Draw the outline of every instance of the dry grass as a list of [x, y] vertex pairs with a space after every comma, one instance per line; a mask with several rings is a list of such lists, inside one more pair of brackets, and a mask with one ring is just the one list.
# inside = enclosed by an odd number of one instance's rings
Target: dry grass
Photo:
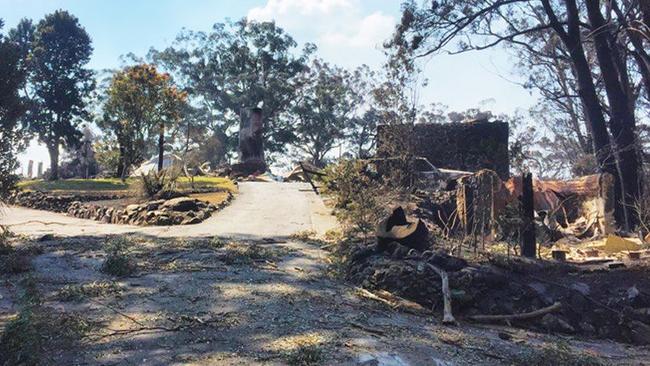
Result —
[[288, 354], [286, 358], [288, 365], [296, 366], [300, 366], [319, 365], [323, 363], [324, 359], [324, 352], [320, 347], [313, 345], [308, 346], [301, 346], [294, 351]]
[[105, 297], [106, 296], [121, 293], [121, 287], [114, 282], [92, 282], [90, 283], [75, 285], [67, 285], [60, 290], [59, 291], [56, 297], [62, 301], [70, 301], [79, 302], [87, 298]]
[[578, 351], [564, 343], [558, 342], [556, 343], [548, 343], [533, 347], [525, 347], [522, 352], [516, 354], [512, 361], [512, 365], [533, 366], [554, 366], [558, 365], [585, 366], [597, 366], [606, 364], [595, 356], [584, 352]]
[[250, 264], [257, 261], [272, 260], [285, 256], [293, 252], [294, 250], [284, 247], [270, 247], [254, 244], [231, 242], [222, 247], [225, 253], [221, 258], [226, 264]]
[[[82, 192], [91, 192], [100, 191], [104, 192], [115, 191], [125, 192], [137, 184], [139, 178], [130, 177], [123, 181], [118, 178], [76, 179], [63, 179], [55, 181], [48, 181], [40, 179], [29, 180], [25, 180], [18, 183], [18, 187], [27, 190], [47, 191], [63, 193]], [[236, 185], [230, 179], [222, 177], [213, 177], [201, 176], [199, 177], [194, 177], [194, 188], [206, 188], [221, 189], [225, 191], [236, 192]], [[177, 187], [180, 191], [192, 189], [192, 185], [188, 177], [179, 177], [177, 181]]]
[[0, 337], [0, 365], [37, 365], [47, 363], [48, 358], [47, 353], [56, 352], [77, 342], [91, 329], [90, 325], [79, 317], [71, 314], [61, 314], [42, 306], [35, 280], [31, 277], [27, 277], [21, 284], [23, 291], [20, 302], [21, 310], [6, 326]]
[[220, 192], [215, 192], [195, 194], [191, 194], [190, 197], [206, 202], [210, 203], [216, 206], [218, 206], [222, 204], [228, 200], [230, 196], [229, 192], [225, 191], [218, 191]]

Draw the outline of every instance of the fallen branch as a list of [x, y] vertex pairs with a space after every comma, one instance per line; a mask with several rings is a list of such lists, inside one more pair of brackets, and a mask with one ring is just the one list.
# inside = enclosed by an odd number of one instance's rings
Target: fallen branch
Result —
[[476, 315], [468, 317], [471, 320], [481, 322], [511, 321], [516, 320], [521, 320], [530, 319], [542, 316], [549, 313], [554, 312], [560, 309], [562, 305], [560, 302], [555, 302], [553, 305], [533, 311], [525, 313], [505, 315]]
[[380, 302], [384, 303], [393, 309], [399, 310], [418, 315], [430, 315], [431, 312], [417, 303], [404, 299], [387, 291], [381, 290], [374, 293], [362, 288], [356, 288], [357, 292], [360, 296]]
[[381, 336], [385, 335], [385, 332], [379, 329], [361, 324], [350, 320], [349, 324], [354, 327], [368, 332], [371, 333]]
[[433, 313], [427, 309], [419, 304], [415, 302], [408, 300], [393, 294], [388, 291], [384, 290], [379, 290], [375, 292], [379, 296], [395, 304], [395, 307], [409, 313], [423, 315], [430, 315]]
[[451, 299], [451, 293], [449, 289], [449, 283], [448, 276], [446, 271], [438, 267], [427, 262], [423, 263], [434, 271], [441, 277], [442, 287], [444, 306], [443, 324], [456, 324], [456, 321], [454, 317], [452, 312]]
[[117, 336], [122, 336], [146, 331], [157, 332], [176, 332], [181, 330], [180, 326], [172, 328], [162, 327], [142, 327], [127, 329], [119, 330], [107, 329], [112, 331], [111, 333], [101, 334], [91, 334], [90, 337], [94, 336], [98, 339], [102, 339]]
[[44, 225], [48, 226], [49, 225], [63, 225], [61, 226], [71, 225], [70, 223], [54, 222], [47, 222], [39, 220], [30, 220], [26, 221], [12, 224], [8, 224], [4, 226], [16, 226], [30, 224], [35, 223]]

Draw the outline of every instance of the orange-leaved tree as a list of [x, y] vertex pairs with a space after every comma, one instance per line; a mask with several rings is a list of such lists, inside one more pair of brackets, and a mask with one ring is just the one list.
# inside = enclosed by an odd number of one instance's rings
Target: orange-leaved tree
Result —
[[184, 107], [187, 102], [187, 94], [177, 88], [168, 73], [159, 73], [154, 65], [146, 64], [141, 64], [127, 67], [115, 74], [112, 78], [106, 94], [106, 98], [103, 108], [103, 117], [99, 124], [103, 128], [110, 129], [115, 135], [118, 141], [120, 156], [117, 175], [124, 178], [130, 166], [144, 159], [146, 151], [145, 146], [147, 137], [158, 135], [158, 170], [162, 170], [165, 138], [165, 132], [180, 121]]

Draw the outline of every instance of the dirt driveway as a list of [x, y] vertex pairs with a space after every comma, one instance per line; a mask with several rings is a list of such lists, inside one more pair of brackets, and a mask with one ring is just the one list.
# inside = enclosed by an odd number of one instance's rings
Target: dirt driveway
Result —
[[310, 230], [321, 234], [336, 226], [336, 220], [325, 207], [321, 199], [311, 190], [309, 185], [300, 183], [276, 183], [244, 182], [239, 184], [239, 192], [231, 205], [201, 223], [194, 225], [163, 227], [142, 227], [123, 225], [103, 224], [95, 221], [73, 218], [62, 214], [16, 207], [4, 208], [4, 215], [0, 216], [0, 224], [8, 225], [16, 233], [33, 236], [51, 233], [62, 236], [89, 235], [106, 235], [128, 233], [139, 233], [160, 237], [199, 237], [215, 235], [237, 237], [270, 237], [287, 236], [297, 232]]
[[[26, 252], [27, 264], [12, 274], [2, 274], [0, 285], [0, 331], [13, 330], [7, 339], [23, 339], [35, 333], [38, 347], [29, 342], [12, 342], [11, 352], [25, 351], [21, 356], [34, 358], [42, 364], [61, 365], [367, 365], [382, 366], [437, 365], [592, 365], [601, 360], [602, 364], [650, 364], [648, 349], [613, 342], [577, 340], [567, 336], [551, 336], [503, 326], [478, 327], [462, 322], [457, 326], [442, 326], [438, 316], [407, 314], [364, 297], [362, 292], [341, 280], [324, 242], [290, 235], [310, 228], [321, 233], [335, 224], [320, 201], [304, 184], [244, 183], [233, 204], [200, 225], [165, 228], [143, 228], [108, 225], [37, 211], [11, 208], [3, 222], [11, 224], [16, 232], [34, 235], [53, 233], [66, 236], [39, 242], [18, 238], [11, 242], [17, 253]], [[116, 277], [102, 270], [109, 256], [110, 234], [127, 233], [128, 251], [121, 255], [133, 263], [133, 272]], [[26, 300], [25, 293], [39, 300]]]

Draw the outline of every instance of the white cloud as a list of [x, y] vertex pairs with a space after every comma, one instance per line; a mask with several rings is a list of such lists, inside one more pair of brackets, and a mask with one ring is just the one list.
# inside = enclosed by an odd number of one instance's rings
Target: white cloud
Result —
[[381, 63], [382, 55], [379, 49], [382, 43], [391, 36], [395, 23], [395, 18], [380, 11], [368, 12], [363, 9], [361, 0], [267, 0], [265, 5], [253, 8], [248, 11], [248, 18], [252, 20], [273, 20], [300, 42], [311, 42], [316, 44], [319, 49], [318, 55], [326, 60], [348, 67], [355, 67], [363, 63], [376, 66]]
[[362, 47], [366, 46], [375, 47], [382, 44], [390, 36], [394, 29], [395, 21], [394, 17], [382, 14], [381, 12], [375, 12], [361, 19], [350, 26], [348, 31], [328, 32], [321, 37], [322, 42], [332, 45], [343, 45], [353, 47]]
[[254, 7], [248, 13], [248, 18], [252, 20], [274, 20], [278, 21], [287, 17], [306, 16], [329, 15], [333, 14], [339, 11], [348, 11], [356, 7], [358, 4], [356, 0], [268, 0], [267, 4], [262, 7]]

